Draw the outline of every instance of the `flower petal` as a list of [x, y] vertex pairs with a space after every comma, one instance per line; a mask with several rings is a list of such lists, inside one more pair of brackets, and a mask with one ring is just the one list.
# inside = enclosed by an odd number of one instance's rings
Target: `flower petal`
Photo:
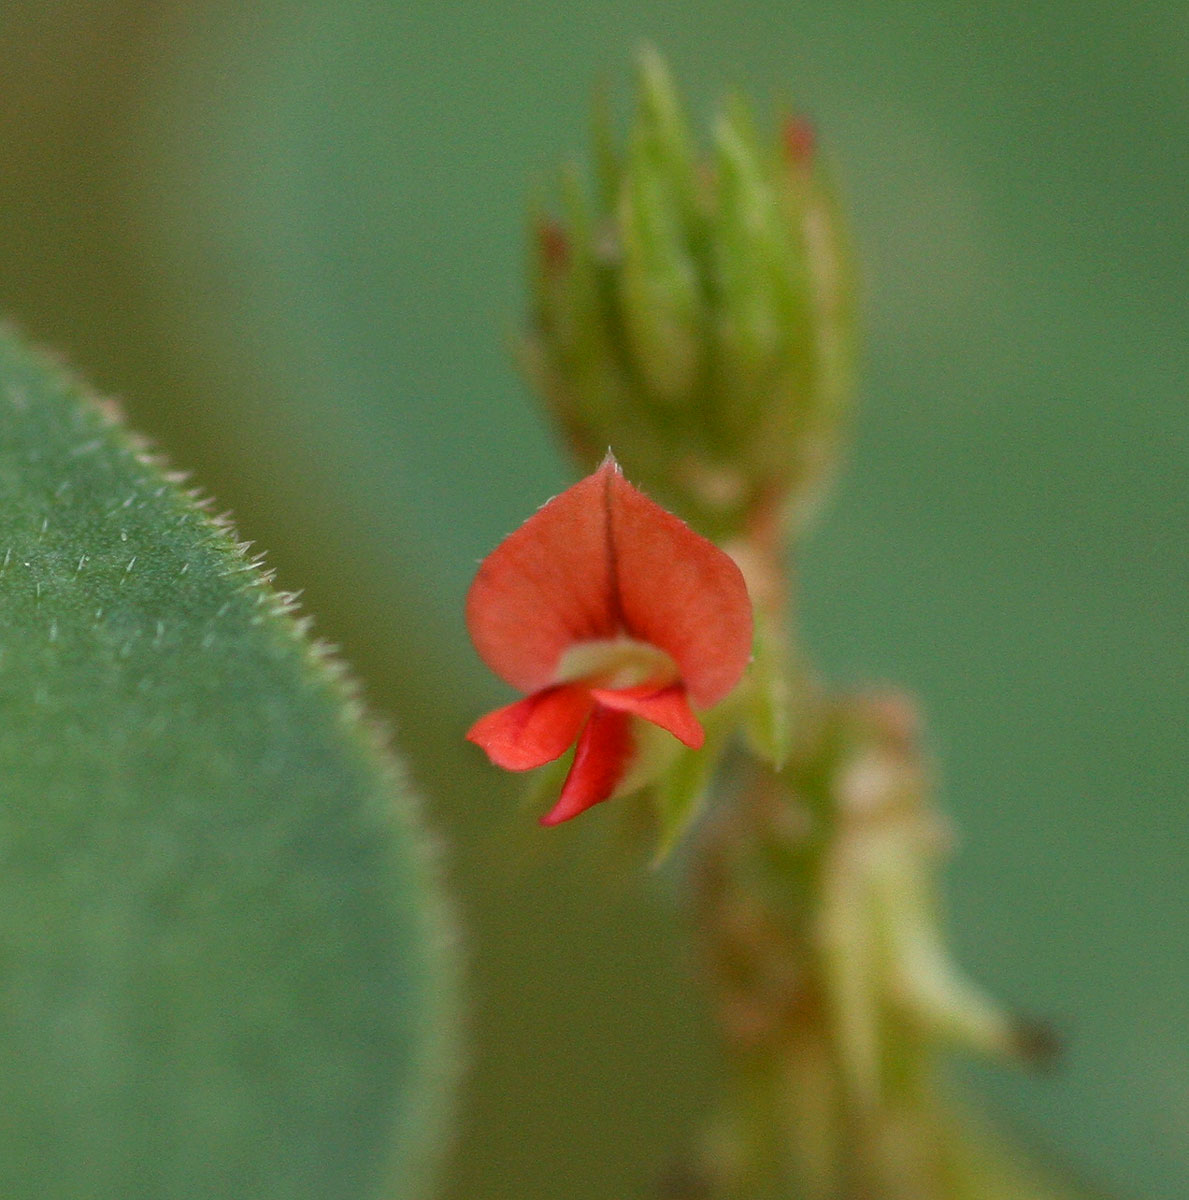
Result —
[[610, 455], [596, 472], [553, 499], [503, 542], [482, 564], [467, 597], [467, 624], [479, 655], [494, 672], [519, 689], [530, 692], [553, 682], [560, 657], [575, 643], [628, 636], [658, 646], [675, 660], [696, 707], [711, 707], [737, 684], [750, 656], [752, 629], [751, 609], [742, 575], [729, 556], [628, 484]]
[[605, 463], [596, 475], [604, 480], [616, 595], [625, 630], [630, 636], [662, 648], [676, 661], [694, 706], [710, 708], [737, 685], [750, 658], [752, 639], [752, 613], [744, 579], [738, 567], [728, 555], [629, 484], [614, 465]]
[[539, 691], [517, 702], [487, 714], [473, 725], [465, 736], [484, 749], [493, 763], [509, 770], [525, 770], [540, 766], [561, 756], [574, 741], [591, 711], [592, 701], [586, 689], [575, 686], [559, 686]]
[[522, 691], [532, 691], [553, 682], [555, 669], [563, 652], [576, 642], [612, 638], [622, 632], [614, 588], [608, 542], [605, 468], [601, 468], [544, 505], [483, 561], [467, 595], [466, 614], [468, 629], [480, 657], [500, 677]]
[[689, 706], [684, 685], [674, 684], [659, 688], [651, 683], [619, 689], [593, 689], [590, 694], [602, 706], [638, 716], [668, 731], [692, 749], [700, 749], [705, 739], [704, 730]]
[[611, 797], [625, 772], [634, 750], [634, 744], [630, 727], [632, 718], [628, 713], [596, 705], [579, 739], [573, 763], [563, 786], [559, 801], [540, 821], [541, 825], [551, 826], [572, 818], [594, 805]]

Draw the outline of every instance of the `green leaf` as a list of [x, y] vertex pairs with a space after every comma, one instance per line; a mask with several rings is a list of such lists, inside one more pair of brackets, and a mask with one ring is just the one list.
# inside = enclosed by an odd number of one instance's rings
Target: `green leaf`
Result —
[[0, 1081], [0, 1194], [7, 1200], [361, 1199], [424, 1196], [444, 1121], [452, 1048], [451, 953], [441, 904], [405, 783], [344, 686], [251, 559], [79, 386], [0, 330]]

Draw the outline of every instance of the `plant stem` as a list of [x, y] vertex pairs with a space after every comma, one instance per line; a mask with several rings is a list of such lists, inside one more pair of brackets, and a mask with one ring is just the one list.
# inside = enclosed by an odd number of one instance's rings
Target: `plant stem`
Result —
[[932, 802], [915, 705], [898, 693], [831, 694], [817, 682], [789, 633], [790, 572], [783, 563], [781, 525], [769, 512], [754, 524], [747, 541], [730, 547], [751, 588], [762, 652], [780, 662], [790, 728], [788, 760], [778, 767], [752, 756], [735, 763], [724, 795], [693, 849], [689, 879], [700, 948], [731, 1070], [730, 1098], [700, 1157], [696, 1195], [723, 1200], [1051, 1200], [1066, 1196], [957, 1111], [941, 1079], [940, 1051], [947, 1041], [1017, 1060], [1041, 1045], [959, 975], [946, 952], [937, 914], [935, 876], [948, 841], [945, 822]]

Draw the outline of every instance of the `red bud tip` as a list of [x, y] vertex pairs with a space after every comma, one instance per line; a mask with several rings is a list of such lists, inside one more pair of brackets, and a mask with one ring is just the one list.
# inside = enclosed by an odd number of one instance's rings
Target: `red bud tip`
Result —
[[784, 122], [782, 132], [784, 152], [789, 163], [795, 165], [806, 165], [813, 157], [816, 147], [816, 135], [813, 125], [805, 118], [789, 116]]
[[569, 254], [569, 244], [563, 229], [555, 220], [543, 219], [539, 222], [537, 233], [540, 252], [546, 266], [554, 272], [560, 272], [567, 265]]

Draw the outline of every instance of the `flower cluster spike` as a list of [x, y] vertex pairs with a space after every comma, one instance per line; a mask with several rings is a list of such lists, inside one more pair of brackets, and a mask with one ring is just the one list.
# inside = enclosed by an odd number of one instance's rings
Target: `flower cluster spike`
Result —
[[713, 126], [708, 153], [701, 154], [676, 90], [661, 57], [647, 48], [639, 57], [637, 109], [623, 146], [617, 147], [603, 120], [595, 137], [599, 184], [592, 200], [573, 170], [564, 177], [562, 219], [534, 218], [531, 252], [535, 295], [522, 360], [583, 465], [593, 464], [606, 445], [613, 442], [626, 469], [645, 489], [720, 542], [739, 535], [759, 510], [804, 508], [832, 462], [851, 388], [853, 293], [846, 237], [812, 131], [806, 122], [790, 117], [772, 137], [761, 135], [742, 99], [731, 100]]
[[643, 782], [635, 725], [642, 720], [662, 728], [690, 748], [700, 748], [705, 734], [693, 709], [710, 709], [736, 687], [750, 658], [752, 613], [743, 577], [730, 557], [630, 485], [610, 454], [595, 472], [553, 499], [501, 543], [481, 565], [467, 597], [466, 619], [477, 653], [496, 674], [527, 696], [480, 719], [467, 734], [498, 766], [523, 771], [557, 759], [576, 741], [575, 755], [556, 806], [541, 819], [547, 826], [567, 820], [622, 790], [629, 779]]

